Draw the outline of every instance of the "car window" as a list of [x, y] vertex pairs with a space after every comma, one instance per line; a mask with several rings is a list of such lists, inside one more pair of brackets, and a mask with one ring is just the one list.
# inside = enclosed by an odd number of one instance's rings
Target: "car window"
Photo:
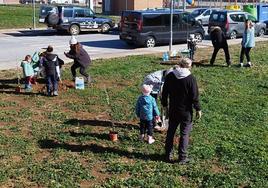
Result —
[[92, 17], [94, 15], [92, 11], [88, 9], [85, 9], [85, 17]]
[[208, 10], [204, 12], [203, 15], [204, 16], [206, 16], [210, 15], [210, 10]]
[[192, 14], [192, 16], [196, 17], [203, 13], [206, 9], [198, 9], [194, 10], [191, 14]]
[[[163, 18], [164, 25], [166, 26], [170, 26], [170, 15], [163, 15], [162, 19]], [[173, 26], [178, 24], [179, 22], [179, 16], [177, 15], [173, 15]]]
[[244, 22], [245, 20], [245, 15], [243, 14], [231, 14], [230, 17], [233, 21], [238, 22]]
[[185, 23], [191, 23], [195, 20], [190, 14], [185, 12], [185, 13], [182, 14], [182, 21]]
[[143, 25], [146, 26], [158, 26], [162, 25], [162, 21], [161, 16], [163, 15], [144, 15], [143, 20]]
[[69, 9], [65, 9], [64, 12], [63, 16], [66, 17], [73, 17], [73, 10]]
[[85, 9], [76, 9], [75, 12], [74, 16], [75, 14], [75, 17], [85, 17], [84, 10]]
[[216, 13], [212, 13], [210, 17], [210, 21], [221, 22], [225, 22], [226, 19], [226, 15], [224, 13], [220, 13], [214, 12]]

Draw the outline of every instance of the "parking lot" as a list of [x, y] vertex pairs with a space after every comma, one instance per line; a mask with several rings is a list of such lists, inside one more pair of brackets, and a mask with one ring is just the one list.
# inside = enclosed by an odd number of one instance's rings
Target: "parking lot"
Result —
[[[9, 30], [0, 32], [0, 45], [1, 49], [0, 54], [0, 69], [15, 68], [20, 62], [27, 54], [32, 54], [36, 51], [40, 51], [41, 50], [49, 45], [53, 45], [56, 53], [63, 59], [67, 60], [62, 52], [69, 51], [69, 41], [70, 37], [68, 34], [62, 35], [58, 35], [54, 30], [24, 31]], [[152, 48], [137, 48], [129, 46], [124, 42], [119, 40], [118, 32], [112, 32], [108, 34], [92, 33], [86, 32], [81, 34], [77, 37], [78, 41], [82, 43], [84, 47], [89, 53], [92, 59], [103, 58], [118, 57], [130, 55], [136, 55], [167, 52], [169, 48], [168, 45], [159, 46]], [[202, 43], [198, 44], [199, 48], [207, 47], [211, 46], [211, 40], [205, 39]], [[177, 44], [173, 46], [173, 49], [178, 51], [186, 48], [188, 46], [184, 43], [182, 44]], [[236, 39], [234, 40], [228, 40], [229, 44], [240, 44], [241, 39]], [[261, 38], [256, 38], [257, 42], [258, 41], [268, 40], [267, 36]]]

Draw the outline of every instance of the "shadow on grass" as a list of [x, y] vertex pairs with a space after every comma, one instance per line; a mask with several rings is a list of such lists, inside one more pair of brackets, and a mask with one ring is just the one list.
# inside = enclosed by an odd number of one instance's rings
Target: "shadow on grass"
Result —
[[90, 120], [91, 119], [87, 120], [71, 119], [70, 119], [63, 123], [66, 124], [77, 126], [86, 126], [84, 125], [95, 126], [112, 127], [113, 124], [115, 128], [117, 127], [126, 129], [138, 129], [139, 127], [138, 125], [134, 124], [127, 123], [123, 122], [113, 122], [110, 120], [98, 120], [94, 119]]
[[1, 91], [0, 89], [0, 93], [11, 94], [19, 95], [32, 96], [38, 96], [36, 95], [43, 96], [47, 96], [43, 93], [39, 93], [27, 92], [16, 92], [14, 88], [14, 91], [10, 90], [6, 91], [8, 90], [6, 90]]
[[39, 140], [38, 143], [41, 149], [62, 149], [67, 150], [73, 152], [78, 152], [89, 151], [93, 153], [98, 154], [111, 153], [116, 154], [122, 157], [132, 158], [144, 160], [163, 161], [163, 156], [165, 155], [159, 154], [147, 154], [136, 152], [131, 152], [123, 150], [117, 149], [119, 148], [106, 147], [99, 145], [95, 144], [85, 145], [69, 144], [65, 143], [60, 143], [54, 140], [46, 139], [42, 140]]
[[[71, 131], [69, 132], [70, 136], [75, 137], [91, 137], [103, 140], [110, 140], [109, 135], [108, 133], [82, 133]], [[123, 141], [131, 141], [132, 139], [130, 137], [123, 135], [121, 137], [120, 135], [120, 140]]]

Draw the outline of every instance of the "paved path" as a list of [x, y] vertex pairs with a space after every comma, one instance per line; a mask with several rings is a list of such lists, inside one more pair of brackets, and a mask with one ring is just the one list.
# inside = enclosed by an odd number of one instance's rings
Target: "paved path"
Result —
[[[67, 35], [59, 35], [53, 31], [49, 30], [33, 31], [28, 30], [22, 31], [10, 30], [8, 31], [0, 31], [0, 69], [6, 69], [15, 68], [25, 56], [46, 47], [50, 44], [54, 46], [55, 52], [63, 59], [69, 61], [64, 55], [63, 52], [70, 50], [68, 42], [71, 36]], [[106, 34], [94, 33], [83, 33], [77, 37], [78, 41], [82, 43], [92, 58], [92, 59], [105, 58], [118, 57], [130, 55], [134, 55], [149, 54], [163, 52], [168, 51], [168, 46], [160, 46], [153, 48], [134, 48], [128, 45], [124, 42], [119, 40], [119, 37], [117, 33]], [[211, 42], [208, 40], [204, 40], [199, 46], [200, 48], [204, 47], [211, 46]], [[179, 45], [174, 45], [173, 49], [180, 50], [186, 48], [186, 44], [177, 44]], [[234, 40], [228, 40], [229, 44], [239, 44], [241, 41], [241, 39]], [[259, 38], [256, 40], [268, 40], [266, 36], [265, 38]]]

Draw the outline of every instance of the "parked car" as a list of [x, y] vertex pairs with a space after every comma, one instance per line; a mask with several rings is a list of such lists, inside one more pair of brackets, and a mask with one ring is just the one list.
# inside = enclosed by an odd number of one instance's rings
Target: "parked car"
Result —
[[[120, 39], [124, 41], [129, 44], [133, 44], [141, 46], [153, 47], [157, 44], [169, 43], [170, 39], [170, 11], [166, 9], [157, 9], [153, 10], [131, 11], [123, 11], [121, 16], [120, 27]], [[174, 10], [173, 19], [173, 42], [185, 42], [190, 34], [195, 34], [195, 38], [200, 41], [202, 41], [204, 34], [204, 30], [200, 24], [196, 22], [194, 18], [187, 12], [176, 10]]]
[[190, 14], [194, 16], [196, 21], [197, 21], [202, 25], [208, 25], [210, 16], [212, 12], [214, 12], [221, 9], [216, 8], [208, 8], [206, 9], [201, 9], [202, 11], [202, 13], [198, 15], [193, 13], [193, 12]]
[[74, 2], [71, 0], [47, 0], [48, 4], [71, 4]]
[[77, 35], [82, 31], [96, 31], [104, 33], [108, 33], [114, 25], [114, 24], [110, 18], [106, 18], [96, 17], [94, 13], [91, 9], [84, 7], [73, 6], [63, 5], [57, 6], [49, 5], [45, 5], [40, 7], [39, 23], [45, 23], [48, 27], [52, 27], [58, 31], [67, 31], [72, 35]]
[[233, 11], [223, 10], [221, 11], [217, 11], [212, 13], [209, 20], [208, 33], [210, 32], [212, 26], [217, 26], [221, 27], [224, 32], [225, 32], [226, 36], [232, 39], [234, 39], [243, 35], [244, 29], [244, 23], [246, 19], [248, 19], [252, 20], [255, 24], [254, 23], [255, 32], [256, 36], [263, 36], [266, 32], [266, 24], [262, 22], [258, 22], [255, 17], [254, 17], [250, 14], [246, 12], [240, 11]]
[[45, 0], [19, 0], [19, 3], [24, 4], [29, 4], [34, 2], [40, 4], [45, 3]]
[[194, 9], [191, 13], [191, 14], [194, 18], [200, 15], [209, 8], [196, 8], [198, 9]]

